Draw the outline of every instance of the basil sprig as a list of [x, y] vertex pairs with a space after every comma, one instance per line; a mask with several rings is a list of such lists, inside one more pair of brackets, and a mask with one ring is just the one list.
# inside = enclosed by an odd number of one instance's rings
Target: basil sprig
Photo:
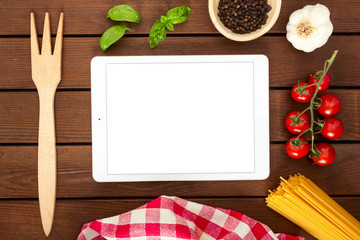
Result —
[[[119, 5], [112, 8], [108, 11], [108, 15], [107, 17], [115, 21], [124, 21], [131, 22], [140, 23], [141, 17], [139, 13], [130, 6], [125, 4], [121, 5]], [[132, 30], [124, 25], [115, 25], [105, 31], [100, 39], [99, 43], [102, 50], [105, 51], [113, 44], [125, 35], [126, 30]]]
[[135, 9], [128, 5], [124, 4], [120, 5], [119, 5], [112, 8], [108, 11], [108, 15], [107, 17], [115, 21], [125, 21], [137, 23], [140, 23], [141, 17], [140, 15]]
[[104, 51], [114, 43], [120, 39], [125, 34], [126, 30], [131, 30], [124, 25], [118, 26], [120, 25], [115, 25], [104, 32], [101, 38], [99, 43], [102, 50]]
[[169, 31], [174, 31], [174, 24], [178, 24], [186, 21], [190, 14], [191, 10], [189, 7], [185, 6], [179, 6], [168, 11], [166, 15], [167, 16], [161, 16], [160, 20], [156, 21], [153, 25], [150, 31], [149, 36], [149, 40], [150, 46], [151, 48], [155, 48], [159, 43], [165, 40], [166, 36], [166, 29], [171, 30]]

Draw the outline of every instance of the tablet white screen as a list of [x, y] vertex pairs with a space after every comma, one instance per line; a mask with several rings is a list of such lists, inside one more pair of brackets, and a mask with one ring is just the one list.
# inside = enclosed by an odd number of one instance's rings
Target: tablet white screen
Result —
[[192, 63], [156, 63], [106, 64], [107, 130], [107, 146], [108, 174], [141, 174], [172, 173], [217, 173], [254, 172], [254, 86], [253, 62], [209, 63]]

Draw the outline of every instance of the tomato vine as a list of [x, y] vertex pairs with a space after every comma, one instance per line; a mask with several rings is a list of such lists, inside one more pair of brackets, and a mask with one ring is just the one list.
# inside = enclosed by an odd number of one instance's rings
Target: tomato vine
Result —
[[[321, 102], [319, 102], [319, 98], [317, 98], [317, 95], [319, 91], [320, 85], [324, 77], [330, 68], [338, 52], [336, 49], [332, 55], [330, 59], [326, 60], [323, 70], [318, 73], [322, 75], [321, 76], [317, 82], [307, 86], [306, 87], [312, 86], [316, 86], [316, 88], [310, 102], [309, 106], [305, 109], [297, 116], [295, 117], [300, 117], [300, 116], [308, 111], [310, 111], [310, 124], [309, 128], [304, 131], [300, 134], [294, 139], [292, 139], [292, 143], [291, 144], [295, 146], [300, 144], [300, 137], [307, 132], [311, 132], [311, 150], [310, 148], [311, 153], [309, 157], [312, 158], [316, 158], [316, 164], [318, 161], [318, 159], [321, 153], [316, 147], [314, 144], [315, 134], [316, 134], [320, 133], [324, 125], [324, 121], [322, 120], [316, 120], [315, 122], [314, 115], [314, 110], [318, 108], [321, 104]], [[315, 128], [315, 124], [317, 125]]]

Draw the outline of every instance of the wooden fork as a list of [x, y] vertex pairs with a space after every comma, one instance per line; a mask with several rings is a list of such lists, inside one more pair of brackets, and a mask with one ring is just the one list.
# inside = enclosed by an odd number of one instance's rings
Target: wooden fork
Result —
[[50, 235], [54, 214], [56, 195], [56, 144], [55, 131], [54, 108], [54, 100], [57, 87], [61, 79], [61, 65], [62, 53], [63, 31], [63, 13], [61, 13], [57, 32], [56, 41], [53, 54], [52, 55], [50, 26], [49, 13], [45, 14], [41, 53], [40, 55], [34, 15], [35, 14], [31, 13], [31, 55], [32, 77], [38, 91], [40, 107], [39, 116], [38, 154], [38, 189], [40, 210], [42, 225], [46, 236]]

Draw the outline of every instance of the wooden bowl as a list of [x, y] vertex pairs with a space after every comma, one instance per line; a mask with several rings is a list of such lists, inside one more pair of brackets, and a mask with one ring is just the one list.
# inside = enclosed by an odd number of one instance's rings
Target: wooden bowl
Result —
[[253, 40], [261, 36], [270, 30], [275, 23], [278, 18], [280, 12], [281, 6], [281, 0], [268, 0], [268, 4], [271, 6], [271, 10], [267, 13], [268, 17], [266, 24], [256, 31], [245, 34], [240, 34], [232, 32], [231, 30], [224, 26], [218, 16], [218, 5], [220, 0], [208, 0], [208, 8], [210, 17], [215, 27], [221, 34], [230, 39], [236, 41], [248, 41]]

